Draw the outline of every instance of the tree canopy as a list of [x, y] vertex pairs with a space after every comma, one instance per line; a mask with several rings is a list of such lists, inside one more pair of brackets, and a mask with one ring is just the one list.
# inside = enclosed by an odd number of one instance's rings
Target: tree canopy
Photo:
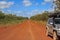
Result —
[[57, 8], [56, 7], [57, 11], [60, 10], [60, 0], [55, 0], [54, 3], [56, 4]]
[[41, 21], [48, 21], [46, 20], [50, 17], [48, 17], [49, 12], [46, 11], [40, 14], [38, 14], [36, 15], [31, 17], [30, 19], [39, 21], [43, 20]]
[[15, 15], [2, 13], [0, 10], [0, 23], [7, 23], [19, 21], [24, 20], [29, 18], [27, 17], [17, 16]]

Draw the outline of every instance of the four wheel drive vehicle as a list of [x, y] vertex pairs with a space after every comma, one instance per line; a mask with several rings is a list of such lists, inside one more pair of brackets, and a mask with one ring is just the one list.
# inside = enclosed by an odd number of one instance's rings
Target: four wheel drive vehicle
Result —
[[56, 18], [49, 18], [46, 26], [46, 33], [47, 37], [48, 35], [53, 37], [53, 40], [58, 40], [60, 36], [60, 18], [58, 17], [54, 17]]

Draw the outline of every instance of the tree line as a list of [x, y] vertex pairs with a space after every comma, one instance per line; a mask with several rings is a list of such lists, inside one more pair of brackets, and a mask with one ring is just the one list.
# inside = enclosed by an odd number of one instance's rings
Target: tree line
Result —
[[30, 20], [31, 18], [31, 20], [42, 21], [47, 21], [49, 17], [48, 18], [48, 14], [51, 14], [47, 11], [44, 12], [40, 14], [34, 15], [36, 16], [31, 16]]
[[2, 23], [6, 23], [17, 22], [24, 20], [27, 20], [29, 18], [27, 17], [17, 16], [15, 15], [2, 13], [2, 11], [0, 11], [0, 25]]

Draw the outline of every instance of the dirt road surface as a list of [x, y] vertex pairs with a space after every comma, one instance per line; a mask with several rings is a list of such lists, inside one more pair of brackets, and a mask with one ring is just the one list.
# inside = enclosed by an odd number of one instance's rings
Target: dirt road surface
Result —
[[2, 28], [1, 26], [0, 30], [0, 40], [52, 40], [52, 38], [46, 36], [45, 33], [46, 30], [44, 25], [39, 23], [28, 20], [28, 21], [23, 22], [22, 24], [14, 25], [10, 26], [6, 28]]

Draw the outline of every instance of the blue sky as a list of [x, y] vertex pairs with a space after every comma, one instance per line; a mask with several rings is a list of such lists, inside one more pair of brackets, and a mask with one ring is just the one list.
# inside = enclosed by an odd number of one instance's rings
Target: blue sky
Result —
[[6, 13], [16, 14], [18, 16], [30, 17], [34, 15], [39, 14], [45, 11], [53, 11], [54, 9], [52, 6], [53, 2], [52, 4], [53, 0], [3, 0], [5, 1], [0, 0], [0, 10], [1, 10]]

